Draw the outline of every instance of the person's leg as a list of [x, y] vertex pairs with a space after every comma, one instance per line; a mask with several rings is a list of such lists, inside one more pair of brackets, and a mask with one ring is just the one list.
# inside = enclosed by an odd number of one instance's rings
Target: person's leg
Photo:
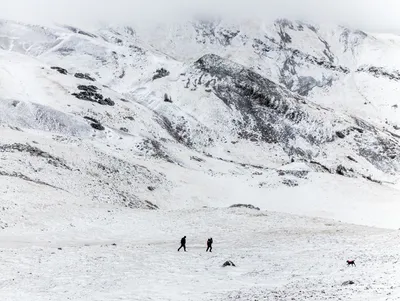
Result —
[[181, 245], [178, 249], [179, 252], [180, 250], [183, 246]]
[[186, 245], [183, 245], [184, 250], [186, 253]]

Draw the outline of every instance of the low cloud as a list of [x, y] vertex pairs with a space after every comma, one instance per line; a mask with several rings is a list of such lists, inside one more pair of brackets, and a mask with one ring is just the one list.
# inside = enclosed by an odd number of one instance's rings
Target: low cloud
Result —
[[202, 15], [206, 14], [219, 15], [236, 18], [259, 18], [270, 20], [282, 17], [328, 23], [340, 24], [369, 31], [382, 31], [400, 33], [400, 1], [394, 0], [270, 0], [137, 0], [0, 0], [0, 18], [9, 19], [33, 23], [47, 24], [52, 23], [63, 23], [86, 27], [95, 26], [99, 23], [118, 23], [122, 24], [155, 23], [161, 20], [173, 20], [198, 14]]

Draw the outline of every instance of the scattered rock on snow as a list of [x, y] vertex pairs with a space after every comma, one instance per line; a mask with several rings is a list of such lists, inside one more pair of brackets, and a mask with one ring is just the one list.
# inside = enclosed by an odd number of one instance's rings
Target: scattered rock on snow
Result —
[[153, 76], [153, 80], [165, 77], [169, 75], [170, 73], [169, 71], [163, 68], [156, 70], [156, 74]]
[[233, 204], [235, 205], [231, 205], [230, 208], [244, 208], [256, 210], [260, 210], [260, 208], [250, 204]]
[[75, 75], [73, 75], [77, 78], [84, 79], [91, 81], [96, 81], [95, 79], [91, 77], [89, 73], [84, 73], [86, 74], [80, 73], [75, 73]]
[[284, 179], [282, 180], [282, 184], [283, 184], [290, 187], [295, 187], [299, 185], [297, 181], [292, 179]]
[[89, 86], [83, 85], [79, 85], [77, 88], [81, 91], [78, 93], [72, 93], [76, 98], [97, 103], [101, 105], [106, 105], [113, 106], [116, 104], [109, 98], [104, 98], [103, 94], [98, 93], [99, 88], [93, 85], [87, 85]]
[[229, 260], [225, 262], [222, 266], [223, 267], [231, 266], [235, 267], [236, 265], [231, 261]]
[[90, 123], [91, 127], [97, 130], [101, 131], [105, 130], [104, 126], [103, 126], [99, 123], [91, 123], [91, 125]]
[[355, 284], [355, 282], [351, 280], [347, 281], [346, 281], [342, 283], [342, 286], [346, 286]]
[[67, 75], [68, 73], [69, 72], [65, 69], [60, 67], [52, 66], [51, 69], [55, 70], [64, 75]]
[[159, 208], [158, 206], [154, 204], [149, 201], [146, 200], [145, 203], [146, 203], [147, 209], [154, 210], [159, 209]]
[[191, 156], [190, 159], [198, 162], [204, 162], [204, 160], [200, 158], [195, 156]]
[[165, 93], [164, 96], [164, 102], [167, 102], [172, 103], [172, 98], [167, 95], [169, 94]]

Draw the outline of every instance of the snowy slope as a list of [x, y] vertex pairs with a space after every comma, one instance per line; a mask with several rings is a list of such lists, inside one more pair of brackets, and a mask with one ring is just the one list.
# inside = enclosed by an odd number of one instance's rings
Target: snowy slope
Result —
[[[395, 266], [397, 232], [378, 228], [398, 229], [400, 225], [397, 215], [400, 205], [400, 115], [397, 103], [400, 75], [397, 55], [400, 45], [399, 37], [372, 34], [340, 27], [279, 20], [272, 22], [194, 21], [140, 28], [107, 26], [91, 32], [69, 26], [44, 27], [0, 20], [0, 174], [2, 210], [0, 214], [0, 255], [5, 267], [0, 295], [5, 300], [275, 300], [309, 299], [380, 300], [389, 295], [400, 299], [400, 289], [394, 284], [399, 272]], [[188, 235], [189, 254], [176, 254], [176, 243], [182, 235]], [[215, 238], [215, 254], [203, 254], [204, 241], [211, 235]], [[262, 211], [228, 208], [234, 204], [252, 204]], [[239, 265], [236, 269], [221, 269], [221, 264], [229, 258]], [[344, 264], [348, 258], [355, 258], [361, 267], [347, 269]], [[355, 285], [347, 287], [340, 285], [347, 280], [355, 280]]]

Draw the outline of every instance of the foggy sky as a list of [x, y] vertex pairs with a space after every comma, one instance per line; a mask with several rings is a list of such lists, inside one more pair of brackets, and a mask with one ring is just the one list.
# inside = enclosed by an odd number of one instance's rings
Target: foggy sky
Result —
[[261, 18], [268, 20], [282, 17], [317, 22], [335, 23], [361, 29], [367, 31], [400, 33], [400, 0], [394, 0], [262, 0], [0, 0], [0, 18], [41, 24], [60, 23], [86, 27], [97, 26], [99, 22], [133, 25], [137, 23], [153, 22], [190, 16], [194, 14], [211, 14], [237, 18]]

